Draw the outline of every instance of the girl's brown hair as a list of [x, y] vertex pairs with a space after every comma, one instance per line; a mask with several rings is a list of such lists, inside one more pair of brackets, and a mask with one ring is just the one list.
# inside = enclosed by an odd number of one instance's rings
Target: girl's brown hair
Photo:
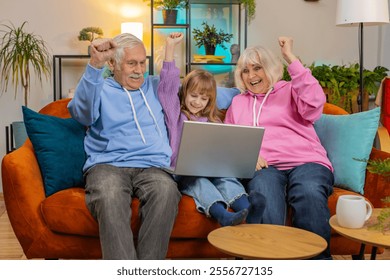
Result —
[[209, 101], [207, 105], [200, 113], [202, 117], [207, 117], [208, 121], [213, 122], [222, 122], [222, 112], [217, 108], [216, 103], [216, 93], [217, 89], [216, 82], [212, 74], [204, 70], [197, 69], [192, 71], [183, 79], [182, 86], [179, 93], [181, 106], [181, 111], [186, 115], [189, 120], [191, 120], [191, 114], [185, 105], [185, 100], [189, 92], [195, 92], [199, 94], [209, 96]]

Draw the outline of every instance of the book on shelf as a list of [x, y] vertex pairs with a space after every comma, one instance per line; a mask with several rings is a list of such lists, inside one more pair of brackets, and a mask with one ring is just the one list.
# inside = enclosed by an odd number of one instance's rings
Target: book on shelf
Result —
[[225, 56], [205, 55], [193, 55], [194, 59], [193, 58], [193, 63], [224, 63], [223, 58], [224, 60]]

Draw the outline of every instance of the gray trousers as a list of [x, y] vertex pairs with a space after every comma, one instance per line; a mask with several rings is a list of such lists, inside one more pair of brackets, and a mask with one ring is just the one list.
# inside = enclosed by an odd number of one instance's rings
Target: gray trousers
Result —
[[[98, 223], [103, 259], [165, 259], [170, 236], [178, 210], [178, 205], [181, 195], [174, 180], [165, 172], [157, 168], [121, 168], [105, 164], [93, 166], [86, 174], [86, 203], [89, 210]], [[136, 247], [133, 240], [133, 235], [130, 224], [132, 212], [130, 205], [134, 196], [140, 199], [140, 210], [141, 225], [138, 235]]]

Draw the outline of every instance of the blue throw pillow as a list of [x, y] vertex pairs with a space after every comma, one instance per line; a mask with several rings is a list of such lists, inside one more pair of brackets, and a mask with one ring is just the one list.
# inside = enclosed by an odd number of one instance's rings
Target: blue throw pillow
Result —
[[319, 120], [314, 125], [316, 131], [322, 144], [325, 148], [329, 158], [334, 168], [335, 184], [340, 187], [346, 189], [362, 194], [364, 194], [364, 190], [365, 176], [367, 163], [356, 159], [368, 159], [370, 154], [378, 127], [380, 114], [380, 107], [368, 111], [347, 115], [329, 115], [323, 114]]
[[24, 106], [22, 108], [27, 133], [32, 144], [39, 164], [44, 184], [46, 197], [60, 191], [72, 187], [80, 187], [84, 186], [83, 174], [82, 169], [86, 159], [84, 148], [85, 127], [80, 124], [72, 118], [64, 119], [38, 113]]

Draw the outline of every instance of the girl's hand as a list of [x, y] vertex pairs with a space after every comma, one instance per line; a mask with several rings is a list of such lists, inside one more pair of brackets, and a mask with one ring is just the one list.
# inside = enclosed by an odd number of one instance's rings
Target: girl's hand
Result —
[[281, 36], [283, 37], [279, 37], [278, 41], [281, 48], [281, 52], [283, 57], [287, 62], [289, 64], [293, 62], [294, 60], [298, 59], [293, 53], [292, 51], [293, 47], [293, 39], [289, 37], [285, 37]]
[[173, 46], [177, 45], [182, 41], [184, 37], [183, 33], [177, 32], [171, 32], [167, 38], [167, 44], [169, 45], [173, 45]]
[[174, 52], [175, 46], [179, 44], [183, 39], [184, 37], [183, 33], [177, 32], [173, 32], [169, 34], [169, 35], [166, 39], [165, 56], [164, 61], [169, 62], [173, 61], [174, 59]]
[[266, 160], [263, 157], [259, 156], [258, 159], [256, 166], [256, 171], [259, 170], [263, 169], [264, 168], [268, 168], [268, 164]]

